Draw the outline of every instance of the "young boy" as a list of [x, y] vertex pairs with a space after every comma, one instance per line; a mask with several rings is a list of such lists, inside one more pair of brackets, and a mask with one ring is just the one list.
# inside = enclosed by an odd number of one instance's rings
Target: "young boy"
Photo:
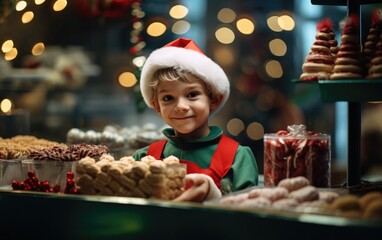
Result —
[[148, 58], [142, 70], [140, 82], [141, 91], [146, 104], [154, 109], [171, 128], [167, 128], [163, 132], [168, 139], [154, 143], [149, 146], [139, 150], [132, 156], [137, 160], [149, 154], [157, 159], [162, 159], [172, 155], [178, 157], [182, 162], [187, 164], [187, 174], [186, 178], [187, 190], [174, 201], [191, 201], [200, 202], [218, 197], [222, 194], [243, 189], [258, 184], [258, 167], [254, 156], [249, 147], [240, 146], [236, 141], [224, 135], [222, 129], [216, 126], [209, 126], [208, 120], [222, 108], [228, 98], [230, 85], [227, 76], [219, 66], [204, 54], [192, 40], [184, 38], [180, 38], [152, 52]]

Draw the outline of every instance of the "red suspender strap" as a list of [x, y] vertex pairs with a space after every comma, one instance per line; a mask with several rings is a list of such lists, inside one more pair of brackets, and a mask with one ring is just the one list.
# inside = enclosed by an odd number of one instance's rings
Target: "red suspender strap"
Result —
[[[210, 165], [208, 169], [202, 169], [196, 164], [192, 162], [181, 160], [180, 161], [187, 164], [187, 173], [203, 173], [208, 175], [212, 177], [217, 186], [220, 187], [220, 180], [227, 174], [231, 167], [235, 158], [236, 153], [239, 143], [236, 141], [224, 135], [222, 135], [218, 145], [212, 157]], [[161, 159], [161, 157], [164, 147], [168, 140], [160, 140], [149, 145], [147, 155], [150, 155], [157, 159]]]
[[157, 141], [149, 145], [149, 146], [148, 150], [147, 155], [151, 155], [152, 156], [156, 159], [161, 159], [161, 157], [164, 147], [167, 142], [167, 140], [165, 139], [163, 140]]
[[217, 148], [212, 157], [212, 159], [211, 164], [209, 168], [219, 180], [219, 181], [227, 174], [231, 167], [235, 158], [236, 152], [239, 145], [240, 144], [236, 141], [224, 135], [222, 135], [222, 136], [219, 143]]

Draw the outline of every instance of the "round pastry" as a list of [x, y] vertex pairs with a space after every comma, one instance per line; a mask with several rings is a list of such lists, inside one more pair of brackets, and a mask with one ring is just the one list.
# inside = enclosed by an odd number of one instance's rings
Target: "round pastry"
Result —
[[382, 219], [382, 199], [378, 198], [380, 199], [375, 200], [368, 204], [364, 211], [364, 215], [362, 215], [366, 218], [373, 219]]
[[359, 203], [361, 207], [361, 209], [365, 210], [371, 202], [372, 202], [379, 199], [380, 200], [382, 200], [382, 193], [378, 192], [370, 192], [366, 194], [359, 198]]
[[361, 208], [360, 204], [356, 195], [349, 194], [340, 197], [336, 199], [335, 200], [331, 205], [331, 208], [335, 210], [348, 211], [352, 210], [359, 211], [361, 210]]

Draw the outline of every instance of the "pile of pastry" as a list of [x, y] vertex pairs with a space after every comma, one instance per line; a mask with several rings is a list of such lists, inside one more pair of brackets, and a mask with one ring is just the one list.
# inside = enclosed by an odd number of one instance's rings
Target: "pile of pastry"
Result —
[[180, 163], [178, 158], [171, 156], [166, 158], [161, 161], [156, 159], [151, 156], [147, 156], [137, 161], [130, 156], [126, 156], [117, 160], [112, 156], [108, 154], [103, 154], [98, 161], [90, 157], [86, 157], [78, 161], [76, 168], [76, 184], [81, 194], [116, 196], [136, 197], [143, 198], [151, 198], [169, 200], [176, 199], [185, 189], [185, 185], [186, 165]]

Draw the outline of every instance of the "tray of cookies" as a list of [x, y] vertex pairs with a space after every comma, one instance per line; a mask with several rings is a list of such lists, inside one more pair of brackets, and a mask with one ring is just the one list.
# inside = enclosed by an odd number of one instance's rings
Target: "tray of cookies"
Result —
[[369, 192], [359, 195], [349, 193], [349, 190], [344, 188], [319, 188], [312, 186], [307, 178], [303, 176], [296, 177], [281, 180], [276, 187], [253, 187], [233, 193], [225, 195], [223, 197], [206, 202], [205, 205], [210, 206], [226, 208], [242, 211], [248, 211], [267, 214], [282, 214], [285, 216], [301, 216], [305, 214], [311, 214], [324, 216], [341, 217], [360, 220], [373, 220], [378, 222], [382, 222], [382, 193], [375, 191]]

